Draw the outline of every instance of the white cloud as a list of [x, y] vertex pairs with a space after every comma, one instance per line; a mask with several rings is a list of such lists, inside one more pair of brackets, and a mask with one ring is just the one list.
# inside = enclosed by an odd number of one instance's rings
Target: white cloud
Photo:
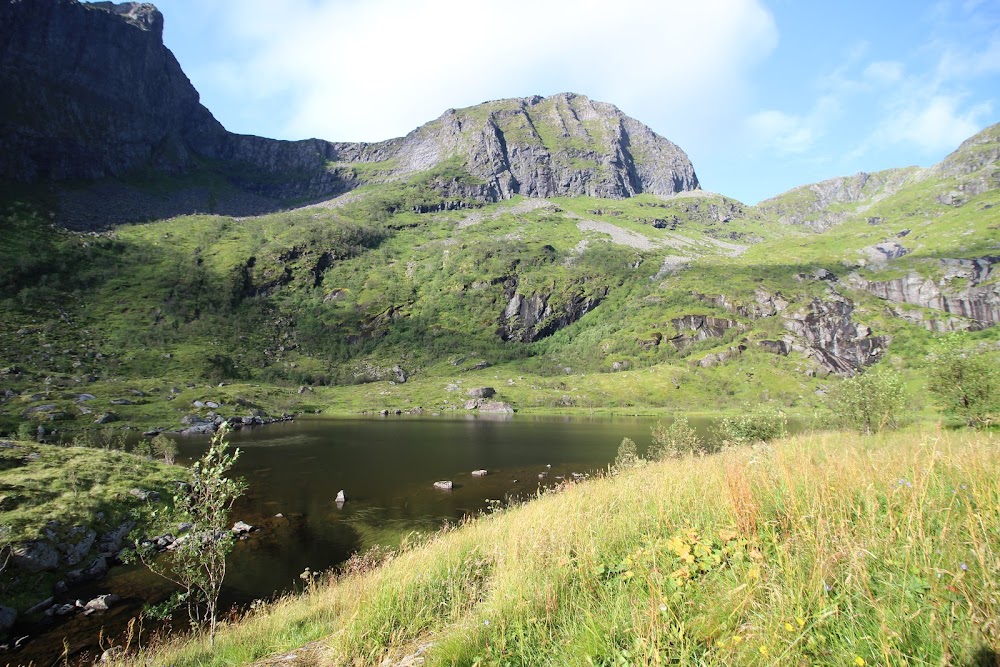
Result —
[[841, 112], [841, 102], [837, 95], [827, 94], [817, 99], [808, 113], [803, 115], [794, 115], [775, 110], [765, 110], [751, 116], [744, 122], [754, 144], [761, 148], [770, 149], [783, 154], [800, 154], [808, 151], [825, 135], [830, 124]]
[[732, 102], [744, 93], [747, 72], [776, 46], [777, 32], [771, 15], [758, 0], [619, 0], [615, 5], [597, 0], [578, 0], [570, 5], [556, 0], [507, 0], [501, 4], [477, 0], [344, 0], [225, 0], [226, 30], [237, 39], [254, 42], [254, 57], [220, 67], [213, 73], [231, 86], [255, 86], [251, 99], [270, 96], [286, 98], [283, 135], [287, 138], [314, 136], [337, 140], [377, 140], [398, 136], [441, 114], [446, 108], [473, 105], [489, 99], [571, 91], [614, 103], [673, 139], [673, 128], [689, 128], [704, 117], [734, 115]]
[[876, 133], [876, 138], [889, 143], [910, 143], [927, 152], [935, 152], [952, 150], [982, 127], [984, 120], [992, 114], [992, 104], [983, 103], [962, 109], [962, 99], [955, 96], [937, 95], [923, 103], [905, 107], [884, 121], [882, 125]]
[[869, 64], [865, 69], [863, 73], [864, 77], [868, 80], [878, 84], [890, 84], [898, 82], [903, 76], [904, 67], [901, 63], [893, 61], [877, 61]]

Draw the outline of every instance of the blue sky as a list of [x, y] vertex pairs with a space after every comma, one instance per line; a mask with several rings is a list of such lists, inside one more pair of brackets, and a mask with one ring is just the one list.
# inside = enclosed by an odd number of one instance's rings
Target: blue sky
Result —
[[799, 185], [837, 176], [901, 166], [934, 164], [970, 135], [1000, 119], [1000, 0], [899, 0], [820, 2], [809, 0], [551, 0], [262, 0], [160, 0], [156, 3], [166, 17], [165, 40], [213, 113], [230, 131], [286, 139], [317, 137], [337, 141], [374, 141], [400, 136], [451, 108], [470, 106], [487, 100], [571, 91], [614, 104], [681, 146], [690, 156], [704, 188], [753, 203]]

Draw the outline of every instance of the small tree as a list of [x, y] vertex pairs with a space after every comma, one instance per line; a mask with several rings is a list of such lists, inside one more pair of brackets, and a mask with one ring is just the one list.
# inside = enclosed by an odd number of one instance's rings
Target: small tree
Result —
[[178, 449], [176, 442], [173, 439], [161, 433], [153, 437], [151, 443], [152, 450], [154, 455], [163, 459], [166, 464], [174, 465]]
[[615, 461], [612, 468], [613, 473], [617, 473], [629, 468], [635, 467], [639, 461], [636, 445], [634, 441], [626, 437], [621, 442], [618, 449]]
[[906, 405], [906, 395], [900, 375], [890, 367], [881, 365], [869, 369], [853, 377], [843, 381], [831, 394], [831, 405], [840, 420], [848, 426], [866, 434], [878, 432], [887, 429], [894, 429], [898, 426]]
[[929, 355], [928, 388], [942, 403], [945, 413], [962, 419], [968, 426], [979, 428], [991, 425], [1000, 417], [1000, 365], [983, 350], [962, 350], [953, 338], [944, 341]]
[[138, 558], [154, 573], [176, 584], [181, 589], [169, 600], [168, 607], [186, 606], [192, 626], [196, 628], [208, 623], [210, 645], [214, 646], [214, 638], [218, 614], [218, 599], [226, 572], [226, 558], [233, 548], [234, 538], [229, 526], [229, 513], [234, 502], [245, 490], [244, 482], [226, 476], [240, 455], [239, 449], [229, 454], [226, 438], [227, 430], [224, 425], [213, 435], [209, 449], [190, 469], [190, 482], [178, 491], [168, 518], [173, 522], [191, 523], [190, 531], [177, 540], [176, 547], [162, 558], [158, 558], [152, 545], [136, 545]]
[[669, 426], [665, 427], [659, 422], [652, 429], [652, 444], [649, 451], [649, 458], [655, 460], [661, 460], [669, 458], [681, 458], [688, 455], [703, 454], [707, 451], [703, 441], [689, 424], [685, 415], [674, 418]]

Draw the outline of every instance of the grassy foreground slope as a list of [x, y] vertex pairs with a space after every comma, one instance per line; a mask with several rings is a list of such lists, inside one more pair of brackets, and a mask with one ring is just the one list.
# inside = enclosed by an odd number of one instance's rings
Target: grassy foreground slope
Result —
[[375, 564], [376, 558], [356, 558], [340, 576], [315, 579], [303, 595], [278, 601], [222, 628], [213, 653], [203, 643], [177, 640], [127, 661], [131, 664], [213, 665], [249, 663], [331, 665], [395, 664], [419, 650], [427, 665], [822, 664], [997, 664], [1000, 647], [1000, 444], [993, 435], [928, 429], [869, 438], [833, 433], [805, 435], [754, 448], [733, 449], [714, 456], [644, 465], [616, 476], [573, 485], [525, 505], [483, 517]]

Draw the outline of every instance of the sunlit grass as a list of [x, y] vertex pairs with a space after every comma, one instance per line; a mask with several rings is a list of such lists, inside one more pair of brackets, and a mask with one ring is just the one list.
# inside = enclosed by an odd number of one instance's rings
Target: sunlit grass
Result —
[[871, 438], [825, 433], [790, 438], [767, 446], [726, 451], [720, 455], [645, 465], [612, 478], [588, 481], [438, 535], [425, 544], [405, 549], [378, 568], [355, 564], [353, 573], [314, 582], [303, 595], [284, 599], [223, 628], [211, 656], [201, 644], [178, 640], [137, 661], [161, 664], [241, 664], [288, 651], [307, 642], [321, 640], [309, 659], [315, 665], [370, 665], [430, 642], [425, 664], [715, 664], [971, 664], [1000, 650], [1000, 501], [998, 443], [992, 434], [949, 433], [930, 428]]

